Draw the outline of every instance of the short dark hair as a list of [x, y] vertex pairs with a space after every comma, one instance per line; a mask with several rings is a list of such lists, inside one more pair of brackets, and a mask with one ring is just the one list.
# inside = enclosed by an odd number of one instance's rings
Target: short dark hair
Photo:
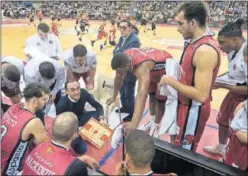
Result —
[[155, 149], [154, 142], [151, 136], [146, 133], [146, 132], [139, 130], [134, 130], [129, 132], [125, 140], [125, 143], [126, 151], [130, 157], [132, 161], [132, 162], [136, 167], [141, 168], [143, 167], [151, 164], [154, 156], [155, 154]]
[[4, 71], [4, 74], [3, 72], [5, 79], [6, 77], [9, 81], [16, 82], [20, 81], [21, 75], [20, 71], [15, 65], [9, 64], [8, 65]]
[[194, 19], [198, 22], [201, 27], [206, 26], [206, 22], [208, 14], [206, 6], [203, 2], [197, 1], [192, 1], [190, 2], [185, 2], [179, 7], [178, 12], [179, 14], [182, 10], [184, 12], [184, 16], [185, 18], [188, 22]]
[[39, 30], [45, 33], [48, 33], [50, 31], [50, 27], [45, 23], [40, 23], [37, 28]]
[[50, 80], [51, 79], [53, 79], [55, 75], [55, 68], [54, 66], [51, 62], [46, 61], [42, 62], [39, 66], [39, 71], [42, 77], [44, 77]]
[[121, 20], [120, 23], [127, 23], [128, 28], [129, 27], [132, 27], [132, 25], [130, 21], [125, 19], [123, 20]]
[[31, 83], [27, 85], [26, 86], [23, 91], [23, 95], [26, 101], [28, 101], [30, 99], [35, 97], [38, 98], [42, 97], [42, 93], [48, 94], [50, 91], [49, 89], [45, 87], [45, 85], [38, 83]]
[[53, 122], [52, 127], [52, 139], [56, 141], [66, 142], [69, 141], [78, 130], [78, 121], [77, 117], [74, 113], [70, 112], [65, 112], [58, 115]]
[[219, 31], [218, 36], [231, 37], [243, 37], [242, 30], [242, 24], [243, 24], [246, 22], [242, 19], [238, 19], [234, 22], [231, 22], [227, 24]]
[[[68, 87], [68, 84], [73, 82], [77, 80], [67, 80], [65, 83], [65, 87], [66, 91]], [[77, 83], [79, 84], [78, 80]]]
[[87, 54], [87, 50], [85, 46], [81, 44], [77, 44], [79, 45], [74, 46], [73, 51], [73, 55], [75, 58], [78, 57], [83, 57]]
[[120, 68], [125, 67], [128, 63], [129, 58], [128, 55], [127, 55], [123, 53], [119, 53], [117, 54], [112, 58], [111, 65], [112, 69], [115, 70], [118, 68]]
[[54, 21], [56, 20], [56, 17], [52, 17], [51, 20]]

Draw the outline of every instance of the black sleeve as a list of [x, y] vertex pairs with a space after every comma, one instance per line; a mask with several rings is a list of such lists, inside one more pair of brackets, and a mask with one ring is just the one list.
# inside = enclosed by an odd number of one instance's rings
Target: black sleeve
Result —
[[93, 107], [95, 108], [99, 115], [99, 116], [104, 115], [104, 113], [103, 106], [97, 101], [95, 99], [91, 94], [86, 91], [87, 90], [82, 89], [81, 92], [83, 95], [84, 98], [85, 96], [86, 102], [87, 102]]
[[67, 101], [66, 102], [66, 97], [62, 97], [59, 101], [56, 106], [56, 115], [58, 115], [64, 112], [67, 112], [68, 111], [68, 107], [69, 105]]
[[68, 168], [65, 173], [65, 175], [74, 176], [88, 176], [88, 173], [87, 168], [85, 163], [76, 158], [71, 164]]

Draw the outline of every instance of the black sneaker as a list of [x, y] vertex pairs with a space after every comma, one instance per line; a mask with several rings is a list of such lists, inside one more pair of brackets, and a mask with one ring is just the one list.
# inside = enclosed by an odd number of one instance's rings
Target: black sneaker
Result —
[[96, 41], [91, 41], [91, 46], [93, 47], [95, 42]]
[[116, 109], [115, 112], [118, 113], [128, 113], [124, 108], [120, 108], [120, 112], [119, 109]]

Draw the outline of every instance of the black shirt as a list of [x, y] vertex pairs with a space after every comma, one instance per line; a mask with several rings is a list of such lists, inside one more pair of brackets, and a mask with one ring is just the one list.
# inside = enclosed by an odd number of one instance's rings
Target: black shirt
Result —
[[98, 113], [99, 116], [104, 115], [103, 107], [102, 106], [99, 102], [95, 100], [93, 96], [86, 91], [85, 89], [81, 89], [81, 93], [80, 98], [77, 102], [72, 102], [68, 97], [68, 95], [66, 95], [60, 99], [57, 105], [56, 106], [56, 114], [58, 115], [64, 112], [72, 112], [77, 115], [78, 119], [79, 118], [83, 115], [85, 111], [84, 109], [86, 102], [90, 104], [91, 106], [95, 108]]

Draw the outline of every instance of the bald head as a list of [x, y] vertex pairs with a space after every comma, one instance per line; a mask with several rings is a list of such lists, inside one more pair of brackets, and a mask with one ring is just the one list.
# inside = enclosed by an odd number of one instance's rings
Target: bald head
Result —
[[75, 114], [70, 112], [64, 112], [57, 116], [53, 122], [52, 131], [53, 140], [57, 141], [66, 142], [70, 140], [77, 131], [78, 129], [78, 120]]

